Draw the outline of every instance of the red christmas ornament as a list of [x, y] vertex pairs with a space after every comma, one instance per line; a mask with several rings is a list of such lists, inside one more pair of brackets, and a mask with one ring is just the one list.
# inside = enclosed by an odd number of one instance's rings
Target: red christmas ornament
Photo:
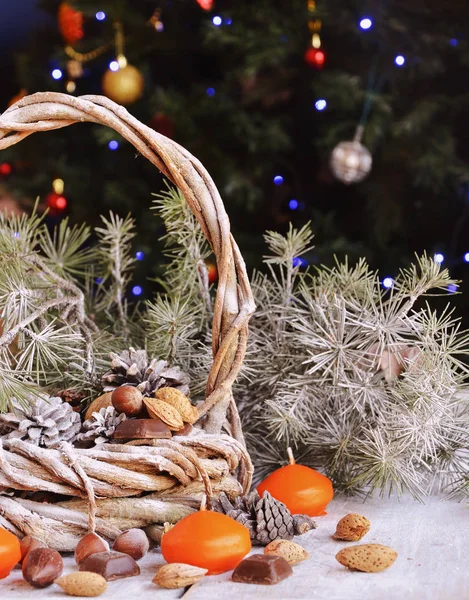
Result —
[[63, 2], [59, 5], [57, 18], [59, 30], [64, 40], [67, 44], [72, 45], [84, 37], [83, 26], [83, 14], [75, 9], [69, 4], [67, 2]]
[[175, 125], [173, 120], [168, 116], [161, 112], [157, 112], [151, 120], [149, 124], [150, 127], [159, 133], [167, 137], [172, 139], [174, 137], [174, 133]]
[[209, 285], [215, 283], [218, 279], [218, 273], [216, 265], [211, 263], [207, 263], [206, 265], [207, 267]]
[[213, 5], [213, 0], [197, 0], [198, 3], [203, 10], [209, 11], [212, 9]]
[[9, 163], [5, 162], [0, 164], [0, 176], [6, 177], [11, 174], [12, 170], [12, 165]]
[[46, 199], [47, 205], [49, 209], [49, 214], [55, 216], [64, 211], [67, 206], [67, 200], [63, 195], [52, 192], [48, 194]]
[[325, 53], [321, 50], [310, 47], [306, 52], [304, 57], [306, 62], [311, 66], [318, 68], [322, 68], [324, 64], [325, 60]]

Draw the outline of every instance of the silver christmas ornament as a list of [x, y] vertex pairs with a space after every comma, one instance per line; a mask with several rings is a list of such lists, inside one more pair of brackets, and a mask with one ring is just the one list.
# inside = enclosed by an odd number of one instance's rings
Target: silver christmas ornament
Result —
[[368, 149], [360, 142], [363, 134], [363, 126], [358, 126], [354, 139], [350, 141], [341, 142], [336, 146], [332, 152], [330, 162], [331, 170], [336, 178], [346, 184], [358, 183], [367, 177], [371, 170], [372, 166], [372, 156]]

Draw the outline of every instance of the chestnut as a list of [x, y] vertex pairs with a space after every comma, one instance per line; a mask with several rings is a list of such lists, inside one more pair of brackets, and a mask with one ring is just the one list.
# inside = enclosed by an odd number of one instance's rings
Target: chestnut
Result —
[[115, 389], [112, 393], [111, 398], [112, 404], [118, 413], [123, 413], [130, 417], [138, 415], [143, 410], [143, 395], [136, 387], [128, 386], [122, 386]]
[[149, 540], [143, 529], [133, 528], [132, 529], [126, 530], [115, 539], [112, 549], [115, 551], [127, 554], [135, 560], [138, 560], [144, 556], [149, 550]]
[[61, 555], [55, 550], [48, 548], [37, 548], [28, 552], [25, 557], [22, 564], [22, 571], [24, 579], [30, 584], [37, 588], [43, 588], [52, 584], [62, 574], [63, 568], [63, 561]]
[[101, 552], [109, 551], [109, 543], [95, 533], [88, 533], [80, 539], [75, 549], [75, 562], [79, 565], [89, 556], [96, 553]]

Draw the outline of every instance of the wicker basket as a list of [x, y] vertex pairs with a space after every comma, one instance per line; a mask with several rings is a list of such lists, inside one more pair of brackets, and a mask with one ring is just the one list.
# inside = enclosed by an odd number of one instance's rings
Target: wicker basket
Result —
[[[216, 257], [219, 276], [212, 331], [213, 365], [208, 376], [205, 401], [199, 409], [203, 424], [199, 435], [154, 441], [150, 444], [108, 444], [88, 450], [79, 449], [65, 443], [56, 449], [43, 449], [19, 440], [12, 440], [0, 447], [0, 489], [15, 490], [13, 495], [0, 495], [0, 525], [19, 535], [33, 535], [44, 540], [48, 545], [62, 551], [71, 551], [86, 529], [94, 530], [112, 541], [125, 528], [151, 526], [176, 521], [197, 508], [205, 494], [208, 501], [222, 490], [234, 497], [246, 492], [251, 485], [252, 465], [245, 448], [239, 417], [232, 393], [232, 386], [245, 356], [249, 319], [255, 307], [243, 259], [230, 232], [230, 223], [218, 191], [204, 167], [185, 149], [136, 120], [125, 109], [106, 98], [98, 96], [75, 97], [56, 93], [38, 93], [21, 99], [0, 116], [0, 150], [15, 144], [35, 132], [53, 130], [80, 122], [91, 122], [114, 128], [181, 190], [207, 238]], [[46, 492], [47, 497], [71, 497], [67, 500], [56, 503], [25, 499], [32, 492]], [[221, 428], [227, 419], [231, 435], [221, 434]]]

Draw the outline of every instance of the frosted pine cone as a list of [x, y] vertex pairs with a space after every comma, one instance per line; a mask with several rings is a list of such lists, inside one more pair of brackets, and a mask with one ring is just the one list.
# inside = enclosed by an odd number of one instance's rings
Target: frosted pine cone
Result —
[[214, 510], [221, 512], [243, 524], [248, 528], [252, 542], [264, 546], [276, 539], [291, 539], [296, 535], [300, 535], [318, 526], [308, 515], [292, 515], [285, 505], [271, 496], [269, 492], [264, 492], [262, 499], [256, 491], [252, 491], [249, 495], [236, 498], [233, 502], [229, 500], [225, 493], [221, 493], [218, 499], [214, 504]]
[[124, 413], [118, 414], [113, 406], [109, 406], [101, 409], [97, 412], [93, 413], [90, 419], [86, 420], [83, 424], [82, 433], [80, 433], [77, 439], [79, 441], [93, 441], [96, 445], [108, 442], [112, 437], [117, 426], [121, 422], [126, 419], [126, 415]]
[[81, 427], [80, 415], [74, 411], [70, 405], [58, 397], [50, 397], [43, 395], [31, 400], [31, 405], [26, 407], [15, 404], [14, 412], [4, 414], [0, 414], [0, 429], [2, 439], [20, 439], [39, 446], [49, 448], [53, 447], [64, 441], [72, 443], [76, 439]]
[[179, 366], [169, 366], [166, 360], [149, 359], [145, 350], [137, 350], [130, 348], [122, 352], [120, 356], [115, 353], [110, 353], [111, 363], [111, 369], [101, 377], [105, 392], [113, 391], [117, 387], [127, 385], [136, 387], [147, 397], [153, 395], [155, 391], [162, 387], [173, 387], [180, 390], [183, 394], [188, 395], [190, 378]]

